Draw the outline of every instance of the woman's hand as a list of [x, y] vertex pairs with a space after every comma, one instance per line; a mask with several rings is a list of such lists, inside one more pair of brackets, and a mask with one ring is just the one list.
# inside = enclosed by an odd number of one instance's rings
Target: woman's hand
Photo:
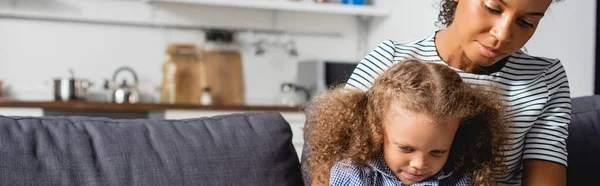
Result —
[[524, 160], [523, 176], [522, 181], [522, 186], [566, 186], [566, 167], [561, 164], [547, 161], [539, 160]]

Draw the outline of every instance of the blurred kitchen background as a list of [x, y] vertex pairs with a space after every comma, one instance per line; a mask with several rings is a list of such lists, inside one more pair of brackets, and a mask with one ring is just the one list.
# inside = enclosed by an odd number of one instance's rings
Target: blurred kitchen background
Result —
[[[404, 42], [423, 37], [433, 32], [438, 13], [439, 0], [331, 0], [323, 2], [316, 0], [0, 0], [0, 76], [3, 99], [34, 102], [71, 101], [102, 102], [128, 102], [146, 104], [192, 104], [294, 107], [303, 105], [307, 99], [305, 92], [315, 94], [315, 86], [334, 82], [343, 83], [343, 75], [365, 55], [386, 38]], [[551, 7], [534, 36], [526, 46], [527, 51], [532, 54], [561, 59], [568, 73], [573, 97], [594, 94], [594, 78], [596, 34], [596, 0], [566, 0]], [[69, 79], [76, 80], [76, 87], [85, 90], [70, 90]], [[85, 91], [81, 97], [72, 91]], [[54, 88], [63, 86], [59, 92]]]

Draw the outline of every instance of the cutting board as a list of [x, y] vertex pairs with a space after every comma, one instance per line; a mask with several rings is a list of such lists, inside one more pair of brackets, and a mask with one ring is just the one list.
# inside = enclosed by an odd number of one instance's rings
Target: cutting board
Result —
[[179, 104], [200, 104], [202, 89], [206, 86], [205, 84], [203, 75], [204, 71], [196, 46], [192, 44], [172, 44], [168, 46], [166, 53], [166, 62], [163, 66], [163, 83], [161, 87], [161, 100], [164, 103]]
[[201, 60], [206, 70], [202, 78], [205, 78], [207, 85], [211, 90], [212, 102], [215, 105], [244, 105], [244, 84], [242, 66], [242, 61], [240, 53], [236, 51], [220, 51], [203, 51], [201, 54]]

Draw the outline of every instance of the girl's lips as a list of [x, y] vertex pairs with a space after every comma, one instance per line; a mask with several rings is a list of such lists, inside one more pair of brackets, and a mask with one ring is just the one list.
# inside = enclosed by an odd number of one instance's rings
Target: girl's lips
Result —
[[405, 176], [409, 179], [412, 180], [419, 181], [425, 178], [426, 174], [413, 174], [406, 172], [404, 172]]
[[482, 55], [487, 57], [490, 58], [495, 58], [499, 56], [500, 56], [501, 52], [499, 50], [495, 49], [485, 46], [478, 42], [476, 42], [477, 45], [479, 49], [479, 51]]

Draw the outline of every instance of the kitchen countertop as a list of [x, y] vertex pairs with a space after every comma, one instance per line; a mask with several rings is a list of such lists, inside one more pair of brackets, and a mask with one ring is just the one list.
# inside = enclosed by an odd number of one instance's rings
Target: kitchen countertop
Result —
[[40, 101], [30, 101], [12, 100], [0, 99], [0, 107], [29, 108], [38, 108], [65, 111], [88, 111], [121, 112], [140, 112], [161, 111], [173, 109], [182, 110], [196, 110], [219, 111], [253, 111], [302, 112], [303, 107], [269, 106], [237, 105], [209, 105], [209, 106], [189, 104], [154, 104], [150, 103], [130, 104], [122, 104], [99, 102], [72, 101], [68, 102]]

